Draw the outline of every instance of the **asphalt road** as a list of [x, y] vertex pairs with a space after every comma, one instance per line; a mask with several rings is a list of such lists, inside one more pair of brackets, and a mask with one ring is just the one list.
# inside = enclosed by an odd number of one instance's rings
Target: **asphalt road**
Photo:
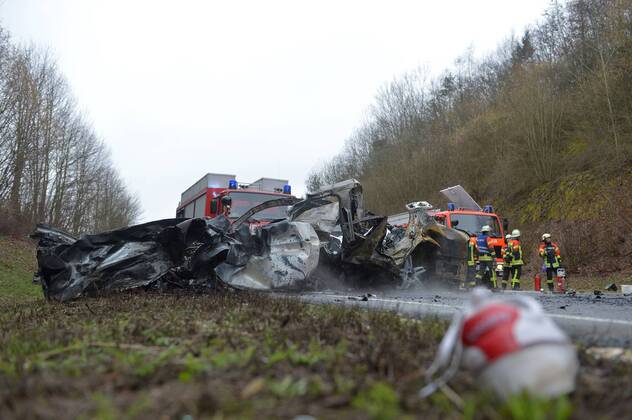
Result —
[[[537, 299], [543, 306], [546, 312], [576, 341], [589, 346], [615, 346], [632, 347], [632, 296], [624, 296], [620, 294], [605, 294], [600, 297], [585, 293], [578, 293], [574, 296], [523, 291], [519, 292], [505, 291], [494, 295], [500, 297], [515, 293], [527, 294]], [[305, 301], [313, 303], [326, 303], [344, 305], [354, 305], [371, 309], [396, 311], [405, 315], [417, 318], [432, 316], [449, 319], [468, 302], [468, 292], [448, 290], [415, 290], [403, 292], [399, 291], [387, 292], [366, 291], [375, 295], [363, 300], [364, 293], [356, 291], [351, 292], [329, 291], [299, 294], [294, 296]]]

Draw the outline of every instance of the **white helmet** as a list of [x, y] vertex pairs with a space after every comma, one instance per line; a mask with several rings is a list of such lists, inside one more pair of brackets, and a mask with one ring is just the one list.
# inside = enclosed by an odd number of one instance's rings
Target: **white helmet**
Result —
[[542, 241], [545, 241], [547, 239], [551, 239], [551, 234], [547, 233], [544, 233], [542, 236]]
[[511, 234], [507, 234], [505, 237], [506, 240], [508, 240], [512, 238], [512, 235]]
[[512, 238], [519, 238], [521, 236], [521, 232], [517, 229], [514, 229], [511, 234]]
[[483, 227], [482, 225], [481, 231], [482, 233], [487, 232], [491, 232], [491, 227], [488, 225], [484, 225]]

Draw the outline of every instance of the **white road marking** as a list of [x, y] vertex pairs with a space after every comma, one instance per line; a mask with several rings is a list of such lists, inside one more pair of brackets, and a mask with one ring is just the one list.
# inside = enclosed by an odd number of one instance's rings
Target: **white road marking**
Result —
[[596, 322], [612, 324], [617, 324], [624, 325], [632, 327], [632, 321], [620, 320], [613, 319], [607, 318], [600, 318], [581, 316], [569, 315], [550, 313], [547, 314], [554, 318], [558, 318], [565, 319], [582, 321], [591, 322]]
[[[598, 323], [615, 324], [623, 325], [632, 327], [632, 321], [621, 320], [605, 318], [600, 318], [584, 316], [559, 314], [547, 312], [548, 315], [554, 318]], [[369, 298], [369, 301], [390, 303], [397, 304], [409, 304], [429, 307], [433, 307], [445, 309], [458, 310], [462, 309], [462, 306], [458, 305], [453, 305], [403, 300], [379, 298]], [[314, 296], [321, 296], [348, 300], [351, 302], [357, 302], [360, 300], [349, 300], [349, 295], [340, 295], [322, 294], [320, 295], [311, 295]]]

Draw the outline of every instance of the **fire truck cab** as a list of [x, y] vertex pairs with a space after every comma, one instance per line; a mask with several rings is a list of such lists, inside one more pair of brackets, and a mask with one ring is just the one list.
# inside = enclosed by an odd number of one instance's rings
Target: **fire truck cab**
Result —
[[498, 265], [498, 269], [502, 270], [503, 260], [502, 249], [506, 246], [505, 233], [509, 228], [508, 221], [499, 217], [494, 211], [492, 205], [485, 205], [482, 209], [463, 187], [457, 185], [439, 191], [449, 200], [446, 211], [437, 211], [434, 215], [436, 221], [446, 226], [461, 230], [465, 232], [471, 237], [471, 241], [475, 243], [476, 237], [480, 233], [482, 226], [487, 225], [491, 226], [491, 240], [495, 253], [496, 261]]
[[437, 222], [446, 226], [464, 231], [471, 237], [471, 241], [475, 241], [478, 234], [480, 233], [482, 226], [487, 225], [491, 227], [490, 241], [493, 246], [495, 253], [496, 261], [501, 264], [503, 263], [502, 249], [506, 246], [505, 239], [506, 222], [503, 224], [491, 205], [486, 205], [482, 211], [473, 210], [457, 209], [454, 203], [448, 203], [448, 209], [443, 211], [438, 211], [434, 213], [434, 217]]
[[[176, 211], [176, 217], [186, 218], [201, 217], [213, 218], [224, 213], [231, 221], [236, 219], [255, 206], [267, 201], [282, 197], [292, 197], [291, 188], [287, 179], [261, 178], [253, 183], [242, 183], [237, 181], [235, 175], [208, 173], [181, 194], [181, 199]], [[269, 222], [287, 217], [287, 207], [274, 207], [259, 212], [253, 217], [258, 222]]]

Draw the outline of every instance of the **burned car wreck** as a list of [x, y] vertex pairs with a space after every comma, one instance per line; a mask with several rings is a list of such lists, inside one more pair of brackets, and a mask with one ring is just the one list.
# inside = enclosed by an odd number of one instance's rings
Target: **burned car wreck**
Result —
[[[377, 216], [365, 211], [362, 196], [362, 187], [358, 181], [352, 179], [325, 187], [301, 200], [290, 197], [267, 201], [251, 209], [233, 222], [224, 217], [161, 220], [103, 233], [83, 236], [78, 239], [48, 226], [38, 225], [32, 237], [39, 240], [37, 255], [39, 270], [36, 277], [48, 299], [66, 301], [80, 296], [137, 288], [196, 288], [211, 289], [224, 287], [259, 290], [312, 290], [340, 284], [353, 287], [384, 285], [390, 287], [408, 287], [431, 280], [454, 281], [462, 276], [468, 238], [463, 232], [437, 224], [427, 211], [432, 207], [426, 202], [410, 203], [407, 207], [409, 219], [405, 226], [391, 226], [385, 216]], [[266, 224], [257, 223], [256, 214], [266, 209], [280, 206], [289, 206], [288, 217]]]

